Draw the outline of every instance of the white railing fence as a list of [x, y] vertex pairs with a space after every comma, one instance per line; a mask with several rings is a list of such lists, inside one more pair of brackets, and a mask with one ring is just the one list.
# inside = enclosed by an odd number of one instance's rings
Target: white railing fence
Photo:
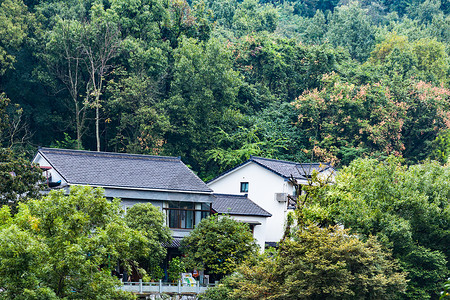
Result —
[[135, 293], [157, 293], [180, 294], [197, 294], [205, 292], [208, 287], [216, 286], [214, 284], [210, 284], [206, 286], [200, 285], [199, 281], [194, 285], [182, 284], [180, 280], [178, 283], [171, 283], [159, 281], [160, 282], [144, 282], [140, 279], [139, 282], [123, 282], [123, 286], [119, 289]]

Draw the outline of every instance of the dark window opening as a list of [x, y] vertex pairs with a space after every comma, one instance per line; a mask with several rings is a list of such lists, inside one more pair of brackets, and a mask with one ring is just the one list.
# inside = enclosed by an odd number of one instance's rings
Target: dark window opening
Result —
[[202, 204], [200, 209], [195, 209], [195, 203], [189, 202], [183, 202], [169, 201], [168, 208], [165, 208], [169, 228], [189, 229], [193, 229], [201, 220], [209, 216], [211, 211], [210, 209], [210, 205], [206, 204]]
[[244, 192], [247, 193], [248, 191], [249, 183], [247, 182], [241, 182], [240, 185], [240, 192]]

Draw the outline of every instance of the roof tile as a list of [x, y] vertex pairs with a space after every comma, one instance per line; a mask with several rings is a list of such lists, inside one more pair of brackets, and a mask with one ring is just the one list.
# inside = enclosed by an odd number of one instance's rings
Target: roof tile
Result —
[[245, 195], [218, 194], [214, 194], [215, 198], [216, 198], [212, 205], [213, 210], [220, 214], [241, 215], [262, 216], [266, 217], [270, 217], [272, 215], [252, 201]]
[[178, 158], [172, 157], [126, 154], [105, 152], [100, 152], [60, 149], [46, 148], [40, 148], [38, 152], [42, 154], [50, 163], [55, 170], [61, 174], [68, 183], [73, 184], [80, 184], [110, 187], [119, 187], [164, 190], [203, 192], [209, 193], [213, 191], [200, 179]]

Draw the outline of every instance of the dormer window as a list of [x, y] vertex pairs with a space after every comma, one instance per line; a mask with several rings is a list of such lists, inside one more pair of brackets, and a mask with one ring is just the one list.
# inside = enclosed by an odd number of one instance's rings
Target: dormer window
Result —
[[248, 193], [249, 183], [247, 182], [241, 182], [240, 185], [240, 192], [243, 193]]

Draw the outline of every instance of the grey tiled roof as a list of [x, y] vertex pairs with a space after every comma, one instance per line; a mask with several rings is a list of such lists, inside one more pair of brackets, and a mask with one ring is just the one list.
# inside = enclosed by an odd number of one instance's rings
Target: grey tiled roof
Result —
[[173, 237], [172, 242], [170, 243], [162, 243], [163, 247], [168, 248], [180, 248], [181, 246], [182, 237]]
[[47, 148], [39, 148], [38, 153], [45, 157], [56, 171], [70, 184], [77, 184], [110, 187], [118, 187], [146, 189], [203, 192], [209, 193], [213, 191], [185, 165], [179, 158], [171, 157], [140, 155], [72, 150]]
[[212, 205], [213, 210], [219, 214], [242, 215], [260, 216], [269, 217], [272, 215], [252, 201], [245, 195], [218, 194], [214, 194], [215, 198], [216, 198]]
[[251, 156], [250, 160], [262, 166], [283, 177], [288, 178], [292, 176], [297, 179], [305, 179], [311, 176], [313, 171], [321, 172], [327, 169], [331, 168], [331, 166], [326, 164], [318, 163], [299, 163], [288, 161], [278, 160], [259, 157]]

